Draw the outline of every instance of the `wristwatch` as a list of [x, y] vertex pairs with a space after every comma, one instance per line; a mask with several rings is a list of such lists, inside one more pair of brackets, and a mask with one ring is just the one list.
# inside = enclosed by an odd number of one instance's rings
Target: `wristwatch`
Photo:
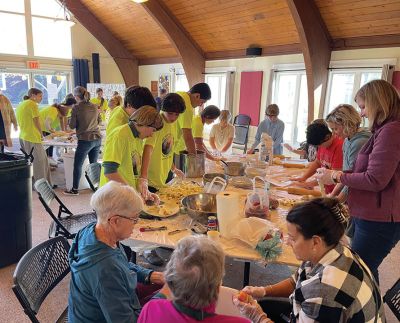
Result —
[[152, 270], [146, 277], [145, 280], [145, 284], [150, 284], [151, 283], [150, 279], [153, 272]]

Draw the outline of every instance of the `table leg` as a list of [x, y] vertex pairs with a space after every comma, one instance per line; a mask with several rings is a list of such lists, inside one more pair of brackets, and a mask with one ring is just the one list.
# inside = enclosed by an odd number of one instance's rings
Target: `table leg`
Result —
[[250, 262], [245, 262], [244, 265], [244, 270], [243, 283], [243, 287], [248, 286], [249, 284], [250, 267]]

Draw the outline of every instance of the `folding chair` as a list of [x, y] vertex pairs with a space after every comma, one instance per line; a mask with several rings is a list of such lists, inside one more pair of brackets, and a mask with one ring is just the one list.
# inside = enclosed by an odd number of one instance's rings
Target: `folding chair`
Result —
[[95, 192], [98, 188], [100, 180], [101, 166], [101, 164], [99, 163], [94, 163], [87, 165], [87, 166], [85, 170], [85, 177], [87, 180], [91, 189]]
[[250, 116], [242, 114], [238, 114], [240, 115], [235, 116], [233, 124], [235, 128], [235, 133], [232, 147], [238, 149], [242, 149], [243, 147], [244, 154], [247, 150], [248, 137], [249, 129], [249, 128], [251, 120]]
[[[65, 237], [57, 237], [46, 241], [29, 250], [20, 260], [18, 263], [13, 276], [13, 290], [16, 296], [23, 308], [25, 313], [33, 323], [39, 323], [36, 316], [42, 303], [48, 295], [66, 275], [70, 272], [70, 268], [68, 258], [68, 252], [70, 247]], [[62, 309], [62, 313], [56, 322], [68, 322], [68, 308]]]
[[398, 279], [396, 283], [387, 291], [383, 298], [384, 301], [388, 306], [394, 314], [399, 321], [400, 321], [400, 279]]
[[[39, 199], [47, 212], [53, 220], [49, 229], [49, 238], [61, 235], [65, 236], [68, 239], [72, 239], [80, 229], [88, 224], [96, 221], [97, 219], [96, 215], [94, 211], [88, 213], [78, 214], [73, 214], [58, 197], [46, 179], [43, 178], [36, 181], [34, 185], [35, 189], [39, 195]], [[49, 205], [55, 200], [58, 205], [58, 212], [57, 217]]]

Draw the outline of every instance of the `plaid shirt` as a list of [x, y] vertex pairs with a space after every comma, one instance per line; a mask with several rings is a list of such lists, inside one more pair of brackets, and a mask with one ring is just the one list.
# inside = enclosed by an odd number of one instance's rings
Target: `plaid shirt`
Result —
[[[379, 314], [376, 322], [385, 322], [382, 300], [377, 284], [369, 278], [372, 274], [367, 267], [358, 256], [352, 253], [351, 250], [339, 243], [336, 247], [332, 249], [321, 259], [317, 265], [313, 267], [309, 261], [303, 263], [293, 277], [296, 284], [295, 290], [290, 297], [293, 304], [293, 309], [291, 322], [367, 322], [374, 322], [377, 309]], [[374, 297], [374, 289], [376, 290], [377, 306]]]

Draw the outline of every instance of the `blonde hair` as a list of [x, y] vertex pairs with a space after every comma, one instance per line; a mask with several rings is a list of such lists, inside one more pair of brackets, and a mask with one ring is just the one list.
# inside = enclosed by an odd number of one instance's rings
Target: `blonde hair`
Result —
[[123, 102], [123, 100], [121, 96], [120, 95], [116, 95], [112, 97], [109, 102], [113, 102], [115, 106], [115, 107], [120, 106], [122, 106]]
[[220, 113], [220, 118], [221, 122], [223, 120], [227, 122], [229, 122], [231, 119], [231, 114], [229, 110], [222, 110]]
[[360, 126], [361, 122], [361, 116], [353, 106], [348, 104], [340, 104], [332, 111], [327, 115], [326, 120], [327, 122], [331, 122], [343, 126], [343, 134], [347, 137], [354, 135], [357, 131]]
[[75, 87], [73, 92], [74, 96], [75, 96], [81, 99], [82, 101], [87, 102], [90, 100], [90, 94], [85, 88], [81, 86], [76, 86], [78, 87]]
[[355, 102], [358, 98], [363, 100], [368, 111], [368, 116], [370, 127], [371, 129], [382, 124], [388, 120], [400, 120], [400, 99], [398, 91], [388, 82], [383, 80], [373, 80], [361, 87], [358, 91], [355, 97]]
[[158, 130], [162, 128], [163, 126], [163, 121], [161, 116], [157, 110], [157, 109], [151, 106], [146, 105], [141, 107], [137, 110], [130, 116], [129, 121], [135, 123], [139, 126], [143, 126], [152, 127], [156, 128]]
[[0, 110], [4, 109], [5, 108], [11, 108], [12, 110], [12, 106], [10, 101], [5, 95], [1, 94], [0, 95]]

